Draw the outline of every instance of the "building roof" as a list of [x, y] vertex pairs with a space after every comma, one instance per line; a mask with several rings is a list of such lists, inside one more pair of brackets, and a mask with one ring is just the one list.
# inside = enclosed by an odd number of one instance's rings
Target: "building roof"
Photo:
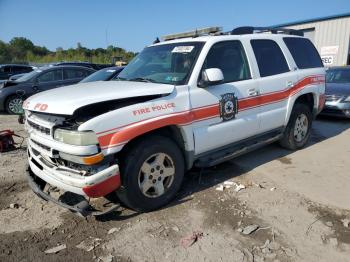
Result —
[[274, 25], [271, 27], [285, 27], [295, 25], [310, 23], [315, 22], [319, 22], [327, 20], [336, 19], [346, 17], [350, 17], [350, 12], [346, 13], [335, 15], [328, 16], [315, 18], [310, 19], [302, 20], [286, 23]]

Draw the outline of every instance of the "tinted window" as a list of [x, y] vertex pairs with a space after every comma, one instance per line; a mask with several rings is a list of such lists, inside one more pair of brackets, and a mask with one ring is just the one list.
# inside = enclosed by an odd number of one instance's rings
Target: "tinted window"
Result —
[[258, 39], [260, 40], [251, 40], [251, 44], [257, 61], [261, 77], [269, 76], [278, 74], [288, 72], [289, 70], [286, 60], [280, 48], [276, 42], [271, 40], [264, 40]]
[[83, 78], [90, 74], [89, 73], [89, 72], [85, 70], [81, 69], [64, 69], [64, 79], [70, 79]]
[[11, 71], [11, 67], [9, 66], [4, 66], [3, 68], [3, 72], [8, 73], [12, 72]]
[[222, 70], [224, 77], [224, 82], [231, 82], [243, 80], [250, 78], [250, 72], [247, 60], [242, 44], [238, 41], [226, 41], [224, 42], [220, 42], [213, 45], [210, 50], [203, 65], [203, 69], [218, 68]]
[[287, 37], [283, 38], [283, 39], [289, 50], [297, 66], [301, 69], [310, 68], [323, 67], [322, 61], [316, 49], [309, 39], [303, 38]]
[[22, 66], [16, 66], [12, 68], [13, 72], [16, 73], [23, 73], [32, 71], [32, 69], [28, 67]]
[[329, 83], [345, 83], [349, 84], [350, 82], [350, 69], [349, 69], [343, 68], [345, 69], [333, 69], [335, 70], [329, 69], [326, 73], [326, 82]]
[[62, 70], [54, 70], [44, 73], [37, 78], [38, 81], [41, 82], [46, 82], [57, 81], [62, 80]]

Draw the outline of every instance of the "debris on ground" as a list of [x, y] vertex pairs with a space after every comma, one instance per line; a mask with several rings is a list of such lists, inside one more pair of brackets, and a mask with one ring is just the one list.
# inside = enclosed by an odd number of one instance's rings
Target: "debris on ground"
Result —
[[229, 188], [235, 184], [235, 182], [231, 181], [225, 181], [224, 184], [225, 188]]
[[224, 191], [225, 187], [222, 185], [219, 186], [215, 189], [218, 191]]
[[76, 246], [79, 249], [85, 250], [85, 251], [89, 252], [99, 245], [101, 244], [102, 239], [96, 238], [90, 236], [90, 237], [86, 239]]
[[350, 223], [350, 220], [348, 219], [342, 219], [341, 222], [342, 222], [344, 227], [348, 228]]
[[333, 227], [333, 222], [329, 221], [328, 220], [325, 224], [327, 225], [325, 226], [332, 227]]
[[55, 254], [62, 250], [66, 249], [66, 245], [64, 244], [57, 246], [44, 251], [44, 253], [49, 254]]
[[275, 191], [276, 189], [276, 187], [273, 187], [269, 190], [271, 191]]
[[112, 262], [114, 257], [114, 256], [110, 254], [106, 255], [108, 256], [98, 257], [97, 261], [106, 262]]
[[237, 231], [245, 235], [248, 235], [254, 232], [258, 229], [259, 229], [259, 226], [257, 225], [251, 225], [247, 226], [243, 228], [239, 228]]
[[187, 248], [191, 246], [201, 238], [203, 237], [203, 232], [199, 231], [194, 231], [191, 235], [184, 237], [180, 240], [180, 243], [182, 247]]
[[338, 244], [338, 242], [337, 238], [331, 238], [330, 237], [329, 242], [333, 247], [336, 247]]
[[177, 226], [173, 226], [172, 229], [177, 232], [181, 231], [180, 230]]
[[12, 209], [18, 209], [19, 208], [19, 204], [15, 203], [12, 203], [8, 206]]
[[241, 190], [246, 188], [245, 185], [241, 184], [234, 184], [236, 185], [235, 192], [237, 192], [241, 191]]
[[242, 184], [239, 184], [235, 182], [231, 181], [226, 181], [221, 185], [220, 185], [217, 187], [216, 188], [217, 191], [225, 191], [223, 190], [228, 189], [232, 187], [233, 186], [235, 187], [234, 191], [236, 192], [240, 192], [239, 191], [246, 188], [246, 186]]
[[113, 227], [115, 228], [111, 228], [108, 232], [108, 234], [112, 234], [116, 232], [118, 232], [122, 229], [119, 227], [117, 228]]

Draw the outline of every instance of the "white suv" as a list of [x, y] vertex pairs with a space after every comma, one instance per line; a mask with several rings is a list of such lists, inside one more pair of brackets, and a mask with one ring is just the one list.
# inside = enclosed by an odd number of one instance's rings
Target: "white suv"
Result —
[[[84, 215], [91, 213], [90, 198], [97, 198], [116, 193], [121, 201], [130, 208], [140, 211], [151, 211], [168, 203], [180, 188], [185, 171], [194, 166], [201, 167], [212, 166], [272, 142], [279, 141], [282, 146], [294, 150], [303, 147], [309, 138], [312, 121], [324, 106], [325, 72], [320, 57], [312, 43], [293, 30], [244, 27], [225, 33], [216, 27], [186, 33], [166, 36], [163, 40], [145, 48], [120, 74], [116, 81], [84, 83], [44, 92], [29, 98], [24, 104], [26, 115], [26, 126], [29, 133], [28, 146], [29, 167], [28, 176], [32, 188], [38, 195]], [[55, 199], [46, 192], [46, 183], [85, 198], [77, 205], [69, 205], [60, 199]]]

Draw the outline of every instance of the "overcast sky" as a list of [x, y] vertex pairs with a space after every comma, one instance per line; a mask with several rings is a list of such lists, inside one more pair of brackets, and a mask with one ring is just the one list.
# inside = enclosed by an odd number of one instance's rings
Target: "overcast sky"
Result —
[[118, 46], [133, 51], [139, 51], [145, 46], [149, 44], [158, 36], [210, 26], [223, 26], [225, 30], [230, 30], [235, 27], [245, 25], [264, 26], [350, 12], [350, 0], [296, 0], [290, 1], [274, 0], [270, 1], [256, 0], [235, 1], [231, 0], [173, 0], [169, 1], [165, 0], [144, 1], [130, 0], [119, 1], [115, 0], [50, 0], [0, 0], [0, 39], [6, 42], [16, 36], [22, 36], [31, 40], [36, 45], [43, 45], [52, 50], [61, 47], [65, 48], [76, 47], [77, 41], [89, 48], [105, 47], [109, 45]]

